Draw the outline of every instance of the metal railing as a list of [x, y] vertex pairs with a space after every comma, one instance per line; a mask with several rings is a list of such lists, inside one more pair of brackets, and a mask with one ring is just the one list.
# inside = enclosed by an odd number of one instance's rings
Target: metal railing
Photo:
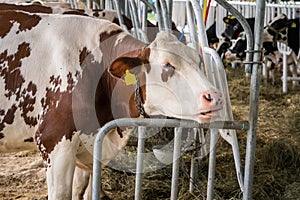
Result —
[[[192, 121], [188, 120], [166, 119], [140, 119], [125, 118], [121, 119], [117, 119], [109, 122], [103, 126], [97, 134], [94, 144], [94, 150], [93, 173], [93, 200], [99, 199], [99, 193], [101, 185], [101, 171], [102, 149], [102, 143], [105, 136], [109, 131], [118, 127], [172, 127], [176, 128], [174, 135], [175, 140], [173, 158], [172, 182], [171, 199], [173, 200], [177, 199], [178, 183], [177, 185], [178, 177], [179, 163], [179, 159], [177, 159], [180, 155], [179, 151], [181, 143], [181, 128], [189, 128], [224, 129], [248, 130], [249, 126], [247, 121], [240, 122], [228, 121], [218, 121], [210, 123], [202, 123], [202, 124]], [[137, 156], [136, 182], [135, 199], [141, 199], [141, 191], [143, 160], [142, 156]], [[143, 128], [139, 128], [138, 147], [138, 155], [140, 155], [144, 148], [144, 141], [143, 136], [145, 129]]]

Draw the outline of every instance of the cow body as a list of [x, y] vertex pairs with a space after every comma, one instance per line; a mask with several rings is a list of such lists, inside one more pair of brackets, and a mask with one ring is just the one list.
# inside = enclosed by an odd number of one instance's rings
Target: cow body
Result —
[[[95, 136], [101, 126], [114, 119], [126, 117], [139, 117], [142, 111], [137, 108], [143, 107], [147, 115], [161, 115], [204, 122], [209, 121], [218, 117], [217, 111], [222, 109], [223, 104], [221, 95], [206, 78], [203, 72], [199, 69], [200, 59], [196, 52], [177, 41], [176, 37], [167, 33], [160, 33], [154, 41], [149, 45], [135, 39], [118, 26], [107, 21], [82, 16], [64, 15], [31, 14], [18, 11], [1, 11], [0, 16], [0, 82], [1, 97], [0, 112], [0, 152], [18, 151], [37, 145], [44, 161], [47, 172], [48, 195], [49, 199], [70, 199], [72, 195], [72, 184], [75, 165], [87, 170], [91, 170], [93, 162], [93, 144]], [[126, 144], [129, 138], [129, 130], [119, 130], [115, 129], [108, 133], [104, 140], [102, 164], [106, 165]], [[136, 79], [140, 82], [140, 95], [135, 95]], [[141, 105], [136, 105], [134, 96], [140, 99]], [[128, 76], [132, 77], [128, 83]]]
[[[267, 61], [271, 67], [271, 73], [270, 77], [274, 83], [274, 68], [281, 68], [282, 64], [282, 54], [278, 50], [277, 46], [277, 42], [281, 42], [288, 46], [292, 49], [292, 53], [287, 57], [287, 64], [293, 77], [299, 76], [299, 68], [300, 64], [299, 51], [299, 39], [300, 35], [299, 30], [299, 25], [300, 19], [298, 18], [292, 19], [288, 19], [285, 14], [279, 14], [265, 26], [263, 34], [264, 41], [263, 45], [264, 49], [264, 55]], [[293, 81], [293, 85], [299, 84], [295, 81]]]

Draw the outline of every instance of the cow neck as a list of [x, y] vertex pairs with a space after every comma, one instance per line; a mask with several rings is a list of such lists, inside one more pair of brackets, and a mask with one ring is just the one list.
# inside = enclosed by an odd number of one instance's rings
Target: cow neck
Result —
[[[138, 57], [140, 52], [146, 47], [146, 44], [136, 39], [129, 35], [121, 36], [125, 33], [120, 33], [112, 36], [108, 39], [110, 42], [105, 41], [100, 44], [100, 48], [103, 53], [103, 61], [104, 66], [110, 66], [113, 62], [113, 61], [122, 56], [131, 57]], [[137, 81], [136, 84], [127, 86], [128, 87], [134, 87], [134, 94], [132, 94], [129, 100], [129, 105], [130, 116], [126, 116], [126, 114], [122, 117], [131, 117], [136, 118], [142, 116], [146, 117], [149, 116], [145, 113], [143, 105], [145, 101], [146, 97], [145, 79], [145, 75], [142, 74], [136, 77]], [[118, 80], [107, 73], [109, 81], [112, 84], [107, 85], [108, 89], [108, 96], [111, 97], [116, 84], [117, 84]], [[127, 104], [128, 102], [123, 102]], [[123, 99], [119, 100], [122, 101]], [[110, 97], [110, 103], [111, 99]]]
[[145, 92], [145, 88], [143, 89], [144, 93], [141, 93], [141, 91], [140, 82], [138, 78], [137, 79], [135, 86], [135, 93], [134, 97], [135, 103], [136, 112], [139, 112], [139, 115], [144, 117], [145, 118], [149, 118], [149, 115], [145, 112], [144, 107]]

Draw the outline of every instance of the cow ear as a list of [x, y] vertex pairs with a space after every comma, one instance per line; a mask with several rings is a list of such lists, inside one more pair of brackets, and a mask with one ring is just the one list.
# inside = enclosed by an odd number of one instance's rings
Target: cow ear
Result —
[[289, 21], [288, 26], [291, 28], [298, 28], [296, 23], [294, 21], [290, 20]]
[[124, 77], [125, 74], [129, 72], [136, 75], [140, 72], [142, 63], [140, 59], [137, 57], [119, 57], [121, 58], [117, 58], [111, 65], [108, 70], [111, 75], [117, 78], [121, 78]]
[[229, 16], [228, 18], [227, 16], [223, 18], [224, 23], [229, 24], [230, 18], [229, 20]]

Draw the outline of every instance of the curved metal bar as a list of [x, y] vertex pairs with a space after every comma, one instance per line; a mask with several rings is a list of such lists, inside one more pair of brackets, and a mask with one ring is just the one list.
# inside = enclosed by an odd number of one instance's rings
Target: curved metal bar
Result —
[[156, 15], [156, 19], [158, 23], [159, 31], [161, 31], [165, 29], [162, 17], [161, 8], [160, 1], [158, 0], [155, 1]]
[[160, 2], [162, 13], [162, 19], [164, 20], [162, 20], [164, 24], [165, 31], [171, 32], [169, 31], [171, 31], [171, 27], [170, 23], [171, 24], [169, 20], [169, 14], [166, 2], [164, 1], [166, 0], [159, 0]]
[[140, 28], [140, 25], [137, 13], [137, 9], [136, 4], [134, 0], [129, 0], [130, 4], [129, 2], [129, 5], [131, 12], [130, 11], [132, 22], [133, 22], [133, 26], [134, 36], [139, 39], [140, 39], [140, 38], [139, 34], [137, 30], [141, 29]]
[[[223, 110], [225, 118], [223, 119], [228, 120], [234, 120], [232, 110], [227, 82], [226, 74], [222, 61], [220, 57], [216, 51], [208, 47], [204, 47], [206, 48], [203, 48], [203, 52], [209, 54], [212, 58], [215, 63], [215, 65], [211, 65], [218, 69], [216, 69], [219, 74], [214, 76], [215, 80], [215, 84], [222, 92], [225, 97], [224, 97], [226, 102], [225, 107]], [[238, 181], [241, 191], [244, 191], [244, 180], [242, 168], [241, 166], [241, 162], [238, 143], [235, 130], [227, 130], [221, 129], [220, 132], [221, 135], [232, 147], [237, 175]], [[207, 188], [211, 188], [208, 191], [207, 195], [208, 197], [209, 195], [212, 200], [212, 194], [213, 184], [212, 184]]]
[[[228, 1], [222, 0], [216, 0], [217, 4], [218, 3], [228, 11], [232, 13], [237, 19], [241, 24], [243, 28], [246, 33], [247, 43], [247, 51], [249, 51], [253, 50], [254, 45], [253, 34], [251, 29], [244, 16], [236, 9], [227, 2]], [[251, 52], [246, 54], [246, 62], [248, 62], [252, 61], [253, 57], [253, 55]], [[245, 69], [246, 73], [251, 73], [251, 64], [245, 64]]]
[[154, 11], [152, 12], [156, 12], [156, 8], [146, 0], [141, 0], [146, 6], [147, 4], [147, 8], [148, 7], [152, 10]]
[[193, 13], [191, 5], [190, 0], [186, 0], [186, 5], [187, 21], [189, 29], [190, 39], [192, 43], [194, 49], [198, 51], [199, 45], [199, 40], [197, 36], [196, 30], [197, 30], [195, 26]]
[[123, 15], [122, 15], [120, 7], [119, 2], [118, 0], [113, 0], [114, 5], [116, 9], [119, 21], [120, 26], [124, 29], [128, 31], [128, 30], [124, 23]]
[[236, 122], [234, 121], [217, 121], [209, 123], [198, 123], [194, 121], [189, 120], [167, 119], [145, 119], [139, 118], [135, 119], [129, 118], [123, 118], [121, 119], [117, 119], [109, 122], [104, 125], [97, 134], [94, 143], [93, 171], [93, 178], [92, 189], [93, 187], [92, 195], [92, 199], [95, 200], [99, 198], [99, 190], [101, 186], [101, 171], [102, 149], [102, 143], [104, 138], [108, 131], [118, 127], [146, 126], [147, 127], [174, 127], [197, 128], [206, 128], [225, 129], [248, 130], [249, 126], [247, 121]]

